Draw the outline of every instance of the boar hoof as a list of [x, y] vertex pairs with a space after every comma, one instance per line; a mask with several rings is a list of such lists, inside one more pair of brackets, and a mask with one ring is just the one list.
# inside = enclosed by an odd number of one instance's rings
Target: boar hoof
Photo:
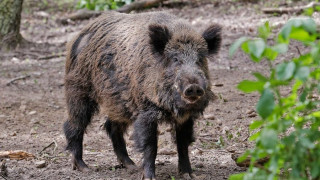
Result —
[[129, 169], [137, 170], [139, 168], [134, 164], [128, 164], [130, 165], [125, 165], [126, 168]]
[[131, 164], [129, 165], [125, 165], [125, 166], [131, 175], [132, 174], [136, 172], [139, 171], [139, 166], [138, 168], [135, 164]]
[[84, 173], [90, 172], [91, 170], [86, 166], [87, 167], [83, 166], [78, 166], [74, 164], [73, 166], [73, 170], [79, 169], [78, 170]]
[[72, 166], [73, 170], [79, 169], [78, 170], [85, 173], [90, 172], [90, 170], [88, 166], [82, 161], [77, 162], [75, 161], [74, 161]]
[[184, 173], [183, 175], [183, 179], [186, 180], [197, 179], [195, 175], [192, 173], [188, 174], [190, 173]]
[[156, 178], [145, 178], [144, 176], [144, 172], [141, 177], [141, 180], [156, 180]]

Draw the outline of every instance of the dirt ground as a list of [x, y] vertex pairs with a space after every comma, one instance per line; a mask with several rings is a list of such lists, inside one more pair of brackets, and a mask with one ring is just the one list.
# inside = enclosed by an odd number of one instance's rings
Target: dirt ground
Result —
[[[36, 44], [10, 52], [0, 54], [0, 151], [21, 150], [34, 154], [37, 158], [26, 160], [14, 160], [6, 159], [8, 174], [4, 179], [44, 179], [48, 180], [65, 179], [136, 179], [141, 177], [141, 172], [129, 172], [125, 169], [118, 168], [118, 163], [113, 151], [111, 143], [102, 126], [105, 118], [101, 115], [95, 116], [85, 135], [84, 146], [84, 159], [93, 171], [87, 174], [72, 170], [70, 160], [70, 154], [64, 150], [65, 140], [62, 129], [62, 125], [67, 117], [64, 93], [64, 85], [65, 43], [73, 37], [90, 20], [71, 22], [67, 25], [56, 24], [56, 19], [71, 13], [73, 4], [64, 4], [60, 6], [50, 5], [50, 0], [48, 7], [35, 8], [30, 1], [26, 0], [22, 18], [21, 31], [24, 38]], [[290, 18], [295, 16], [286, 14], [277, 16], [263, 14], [259, 8], [269, 6], [273, 4], [264, 3], [252, 4], [229, 0], [192, 4], [182, 5], [174, 8], [165, 6], [148, 10], [153, 11], [165, 10], [187, 20], [200, 32], [213, 23], [217, 23], [223, 26], [223, 41], [220, 53], [214, 57], [210, 57], [210, 68], [213, 90], [219, 98], [208, 107], [204, 115], [195, 123], [196, 140], [189, 149], [193, 169], [199, 179], [211, 179], [216, 180], [227, 179], [232, 174], [245, 171], [245, 168], [238, 167], [231, 158], [232, 152], [240, 152], [252, 147], [252, 143], [248, 141], [249, 133], [248, 127], [251, 121], [259, 118], [253, 110], [258, 99], [258, 94], [243, 94], [235, 88], [241, 80], [252, 78], [250, 73], [256, 71], [267, 73], [266, 66], [263, 62], [259, 64], [253, 63], [243, 53], [239, 52], [231, 59], [228, 54], [229, 47], [236, 39], [242, 36], [253, 36], [257, 34], [256, 28], [268, 20], [275, 28], [274, 33]], [[156, 162], [156, 171], [157, 179], [182, 179], [177, 170], [177, 157], [175, 145], [171, 140], [170, 129], [165, 125], [161, 125], [159, 129], [160, 133], [158, 147], [158, 154]], [[131, 157], [137, 164], [141, 166], [141, 154], [135, 152], [130, 136], [132, 132], [131, 128], [126, 136], [128, 150]], [[37, 163], [44, 160], [46, 163], [44, 168], [37, 168]], [[289, 54], [280, 59], [296, 56], [298, 52]], [[17, 77], [17, 81], [9, 82]], [[278, 5], [282, 2], [277, 1]]]

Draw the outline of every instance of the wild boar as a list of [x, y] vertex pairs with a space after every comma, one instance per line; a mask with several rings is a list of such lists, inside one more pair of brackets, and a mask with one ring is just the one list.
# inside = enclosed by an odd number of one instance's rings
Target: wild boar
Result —
[[71, 151], [73, 158], [73, 166], [81, 171], [88, 171], [88, 167], [83, 160], [82, 156], [83, 148], [83, 135], [93, 115], [99, 112], [106, 116], [105, 128], [112, 141], [114, 151], [120, 163], [129, 168], [134, 168], [135, 164], [128, 155], [123, 135], [129, 125], [133, 124], [135, 146], [139, 152], [143, 152], [143, 178], [148, 179], [155, 179], [155, 162], [157, 151], [157, 129], [159, 123], [168, 122], [174, 126], [177, 146], [179, 171], [192, 177], [193, 176], [188, 153], [188, 146], [194, 141], [193, 130], [194, 121], [201, 115], [214, 96], [212, 91], [209, 77], [207, 56], [218, 52], [221, 41], [221, 27], [217, 25], [210, 25], [204, 32], [200, 34], [185, 21], [165, 12], [152, 12], [137, 14], [124, 14], [113, 12], [107, 12], [96, 19], [82, 30], [68, 45], [68, 50], [65, 73], [65, 89], [68, 113], [68, 119], [64, 124], [64, 131], [67, 141], [66, 149]]

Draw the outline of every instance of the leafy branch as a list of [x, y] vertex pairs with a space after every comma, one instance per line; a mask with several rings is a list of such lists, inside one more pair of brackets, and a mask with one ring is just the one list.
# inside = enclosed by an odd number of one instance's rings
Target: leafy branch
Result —
[[[243, 37], [237, 40], [230, 48], [230, 55], [233, 55], [240, 46], [244, 52], [250, 56], [251, 60], [257, 63], [265, 59], [268, 62], [270, 73], [266, 76], [258, 72], [253, 73], [256, 79], [255, 81], [245, 80], [238, 84], [238, 89], [246, 93], [258, 91], [261, 95], [259, 100], [255, 108], [262, 119], [253, 122], [249, 127], [251, 131], [259, 129], [257, 133], [253, 134], [249, 139], [256, 142], [255, 148], [247, 151], [238, 161], [244, 161], [249, 155], [251, 158], [250, 166], [247, 172], [230, 176], [230, 180], [243, 179], [320, 179], [320, 135], [319, 131], [320, 123], [320, 50], [319, 34], [316, 31], [316, 25], [313, 19], [309, 18], [304, 19], [293, 19], [288, 21], [281, 30], [278, 35], [274, 45], [269, 45], [267, 40], [271, 32], [271, 28], [268, 22], [259, 28], [259, 37], [255, 38], [251, 38]], [[278, 64], [274, 63], [279, 55], [288, 52], [288, 46], [292, 40], [299, 42], [308, 48], [308, 52], [297, 57]], [[268, 162], [262, 167], [255, 167], [256, 162], [269, 156]], [[284, 95], [283, 91], [284, 87], [291, 90]]]

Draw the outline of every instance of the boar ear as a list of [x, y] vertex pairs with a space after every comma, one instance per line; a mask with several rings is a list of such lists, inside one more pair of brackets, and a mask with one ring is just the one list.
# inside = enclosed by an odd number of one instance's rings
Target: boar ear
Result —
[[159, 52], [161, 54], [163, 53], [166, 45], [170, 39], [171, 37], [171, 35], [168, 29], [165, 25], [154, 24], [150, 24], [152, 25], [149, 25], [149, 31], [150, 43], [153, 47], [155, 51]]
[[209, 54], [212, 54], [217, 53], [220, 47], [221, 41], [221, 26], [217, 25], [212, 25], [206, 29], [203, 33], [202, 35], [203, 37], [206, 41], [208, 46]]

